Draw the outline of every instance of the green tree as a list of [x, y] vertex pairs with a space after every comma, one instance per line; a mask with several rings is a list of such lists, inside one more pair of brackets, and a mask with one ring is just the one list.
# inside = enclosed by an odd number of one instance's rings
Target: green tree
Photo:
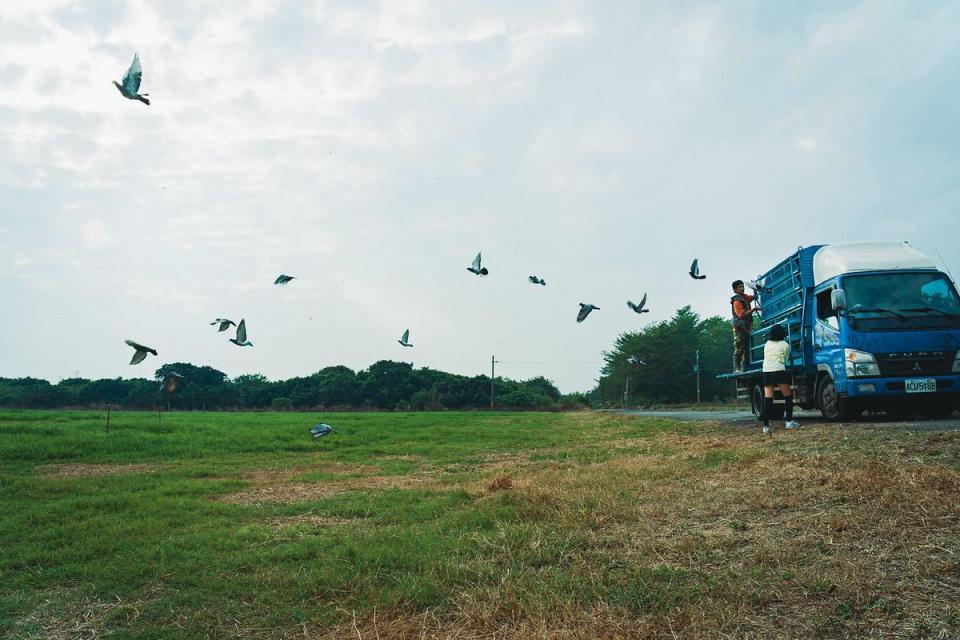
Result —
[[672, 319], [645, 327], [642, 331], [623, 333], [618, 336], [612, 349], [604, 354], [605, 363], [598, 386], [598, 396], [605, 404], [620, 404], [629, 375], [630, 400], [633, 404], [648, 402], [691, 402], [696, 400], [696, 352], [700, 349], [701, 385], [701, 397], [706, 399], [730, 397], [730, 387], [715, 379], [715, 375], [723, 371], [732, 351], [732, 336], [729, 323], [718, 317], [702, 320], [688, 305], [677, 310]]

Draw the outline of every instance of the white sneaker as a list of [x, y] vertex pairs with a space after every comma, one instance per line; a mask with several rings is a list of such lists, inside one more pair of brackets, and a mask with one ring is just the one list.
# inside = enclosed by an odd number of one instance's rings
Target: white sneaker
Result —
[[769, 426], [763, 426], [762, 428], [762, 432], [764, 435], [768, 435], [772, 432], [771, 431]]
[[801, 424], [794, 420], [790, 420], [785, 423], [784, 427], [789, 430], [793, 429], [800, 428]]

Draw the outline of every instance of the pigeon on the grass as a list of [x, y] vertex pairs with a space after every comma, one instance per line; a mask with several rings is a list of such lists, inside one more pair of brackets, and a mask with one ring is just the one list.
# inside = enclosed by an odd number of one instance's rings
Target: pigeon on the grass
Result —
[[689, 275], [694, 279], [700, 280], [706, 278], [706, 276], [699, 273], [698, 259], [694, 259], [690, 267]]
[[145, 96], [150, 95], [145, 93], [143, 94], [138, 93], [141, 84], [142, 74], [141, 65], [137, 54], [135, 53], [133, 60], [121, 83], [113, 81], [113, 83], [123, 96], [131, 100], [138, 100], [149, 106], [150, 102]]
[[403, 332], [401, 339], [397, 341], [404, 347], [412, 347], [415, 346], [411, 343], [409, 343], [409, 328]]
[[236, 326], [236, 323], [228, 319], [219, 318], [209, 324], [212, 325], [219, 325], [218, 332], [222, 332], [226, 330], [231, 326]]
[[129, 364], [131, 365], [135, 365], [143, 361], [149, 352], [156, 356], [158, 353], [155, 349], [142, 345], [128, 338], [125, 343], [136, 350]]
[[327, 435], [333, 432], [334, 430], [330, 425], [323, 423], [319, 423], [310, 429], [310, 432], [313, 438], [319, 438]]
[[235, 338], [228, 340], [231, 342], [241, 347], [248, 346], [253, 346], [252, 342], [247, 341], [247, 333], [244, 319], [243, 318], [237, 327]]
[[285, 285], [296, 278], [285, 274], [280, 274], [273, 283], [276, 285]]
[[528, 281], [533, 284], [538, 284], [543, 286], [547, 285], [546, 284], [545, 280], [535, 275], [530, 275], [532, 276], [528, 276]]
[[576, 320], [578, 323], [584, 321], [590, 313], [594, 310], [600, 308], [590, 304], [579, 303], [580, 307]]
[[646, 292], [641, 299], [639, 303], [635, 304], [631, 301], [627, 301], [627, 306], [635, 312], [639, 314], [649, 312], [649, 309], [644, 308], [646, 303], [647, 297]]
[[488, 275], [489, 272], [487, 268], [481, 268], [481, 253], [478, 253], [471, 265], [467, 270], [477, 275], [483, 276]]

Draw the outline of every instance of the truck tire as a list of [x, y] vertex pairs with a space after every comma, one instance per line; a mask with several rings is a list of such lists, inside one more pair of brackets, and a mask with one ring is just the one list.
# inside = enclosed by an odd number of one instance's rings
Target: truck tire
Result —
[[[752, 411], [756, 418], [760, 420], [763, 406], [764, 396], [763, 387], [759, 384], [754, 386], [751, 395], [751, 399]], [[769, 417], [772, 420], [779, 420], [783, 418], [785, 413], [785, 404], [775, 403]]]
[[851, 408], [846, 398], [840, 397], [836, 390], [834, 382], [829, 376], [824, 376], [818, 384], [817, 391], [817, 398], [823, 418], [828, 421], [835, 422], [850, 420], [855, 416], [855, 412]]
[[940, 402], [936, 402], [923, 407], [920, 411], [921, 416], [926, 419], [930, 419], [935, 420], [948, 418], [955, 410], [955, 407], [951, 404]]
[[760, 420], [763, 406], [763, 388], [759, 385], [754, 385], [751, 392], [751, 405], [752, 411], [757, 420]]

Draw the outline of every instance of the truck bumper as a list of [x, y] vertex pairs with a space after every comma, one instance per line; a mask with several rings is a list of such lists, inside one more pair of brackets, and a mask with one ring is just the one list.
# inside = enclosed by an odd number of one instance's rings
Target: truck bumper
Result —
[[960, 394], [960, 376], [922, 376], [923, 379], [937, 380], [937, 390], [923, 393], [906, 393], [906, 378], [848, 378], [846, 386], [847, 395], [852, 398], [864, 397], [891, 396], [918, 398], [939, 396], [948, 394], [953, 395]]
[[899, 400], [908, 400], [912, 402], [922, 403], [926, 401], [945, 402], [952, 402], [960, 408], [960, 376], [956, 375], [948, 376], [923, 376], [924, 379], [936, 379], [936, 392], [906, 393], [905, 377], [862, 378], [847, 379], [845, 391], [847, 398], [867, 401], [871, 398], [888, 401]]

